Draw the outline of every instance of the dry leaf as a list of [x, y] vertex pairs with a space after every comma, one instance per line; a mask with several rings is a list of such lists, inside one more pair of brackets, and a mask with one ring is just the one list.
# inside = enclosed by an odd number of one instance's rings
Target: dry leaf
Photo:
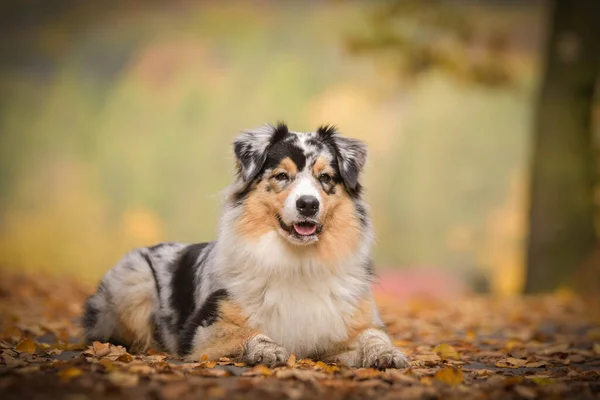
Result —
[[59, 371], [58, 374], [57, 374], [62, 382], [68, 382], [74, 378], [82, 375], [83, 371], [78, 368], [72, 367]]
[[93, 355], [97, 357], [102, 357], [108, 355], [110, 352], [110, 344], [108, 343], [103, 343], [96, 341], [95, 340], [92, 344]]
[[538, 396], [536, 392], [533, 388], [521, 385], [518, 385], [514, 387], [515, 392], [520, 396], [527, 399], [534, 399]]
[[113, 384], [120, 387], [133, 387], [137, 385], [139, 381], [138, 375], [126, 373], [124, 372], [116, 371], [108, 374], [108, 380]]
[[288, 359], [286, 363], [288, 367], [293, 367], [295, 365], [296, 361], [296, 356], [293, 352]]
[[446, 367], [436, 372], [434, 379], [438, 380], [452, 386], [460, 384], [464, 381], [464, 375], [462, 370], [457, 368], [450, 367]]
[[459, 354], [456, 351], [453, 347], [446, 343], [442, 343], [434, 348], [433, 351], [437, 354], [438, 354], [441, 359], [442, 360], [446, 360], [451, 359], [456, 360], [460, 360]]
[[242, 376], [271, 376], [274, 372], [269, 368], [264, 365], [260, 364], [243, 373], [242, 372]]
[[545, 361], [536, 361], [532, 362], [526, 362], [528, 363], [524, 364], [524, 367], [533, 368], [537, 368], [546, 366], [549, 364]]
[[593, 350], [596, 355], [600, 355], [600, 343], [594, 343], [593, 348]]
[[102, 359], [98, 361], [98, 364], [102, 365], [104, 368], [105, 372], [109, 372], [113, 370], [114, 369], [114, 365], [112, 361], [108, 359]]
[[280, 369], [275, 372], [275, 377], [281, 379], [290, 379], [294, 378], [303, 381], [313, 381], [319, 379], [324, 379], [328, 377], [320, 372], [311, 370], [291, 369]]
[[116, 361], [127, 363], [129, 363], [133, 361], [133, 357], [130, 354], [126, 353], [121, 355], [116, 358]]
[[30, 338], [27, 338], [20, 341], [16, 347], [17, 351], [31, 354], [35, 353], [36, 349], [36, 345], [34, 341]]

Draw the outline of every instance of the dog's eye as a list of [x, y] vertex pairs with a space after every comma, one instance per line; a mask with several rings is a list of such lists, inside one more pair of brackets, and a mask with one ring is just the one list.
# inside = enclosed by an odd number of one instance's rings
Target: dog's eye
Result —
[[289, 176], [285, 173], [280, 173], [274, 176], [277, 181], [281, 181], [281, 182], [289, 180]]
[[329, 174], [324, 173], [320, 175], [319, 176], [319, 181], [324, 184], [326, 184], [330, 182], [332, 178], [331, 177]]

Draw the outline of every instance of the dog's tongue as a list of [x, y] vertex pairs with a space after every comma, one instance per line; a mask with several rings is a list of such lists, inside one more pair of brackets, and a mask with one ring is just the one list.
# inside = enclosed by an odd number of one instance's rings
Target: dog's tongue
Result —
[[293, 226], [295, 231], [300, 235], [304, 236], [308, 236], [314, 234], [316, 230], [316, 225], [312, 224], [310, 225], [306, 225], [294, 224]]

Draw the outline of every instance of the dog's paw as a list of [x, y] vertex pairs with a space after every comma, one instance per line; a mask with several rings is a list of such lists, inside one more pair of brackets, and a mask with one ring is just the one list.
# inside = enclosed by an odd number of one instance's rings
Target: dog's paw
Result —
[[251, 365], [260, 364], [270, 365], [282, 362], [286, 362], [290, 355], [290, 353], [283, 347], [275, 343], [267, 337], [263, 335], [258, 335], [249, 341], [243, 359], [244, 362]]
[[371, 346], [365, 350], [362, 356], [361, 366], [367, 368], [385, 369], [388, 368], [405, 368], [409, 366], [409, 361], [405, 354], [398, 349], [388, 345], [380, 344], [381, 345]]

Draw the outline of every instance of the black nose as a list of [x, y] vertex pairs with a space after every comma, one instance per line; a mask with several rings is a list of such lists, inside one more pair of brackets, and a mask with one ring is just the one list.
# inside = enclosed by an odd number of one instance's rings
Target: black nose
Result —
[[319, 206], [319, 202], [317, 198], [313, 196], [305, 195], [297, 199], [296, 206], [300, 214], [307, 217], [314, 216], [318, 210]]

